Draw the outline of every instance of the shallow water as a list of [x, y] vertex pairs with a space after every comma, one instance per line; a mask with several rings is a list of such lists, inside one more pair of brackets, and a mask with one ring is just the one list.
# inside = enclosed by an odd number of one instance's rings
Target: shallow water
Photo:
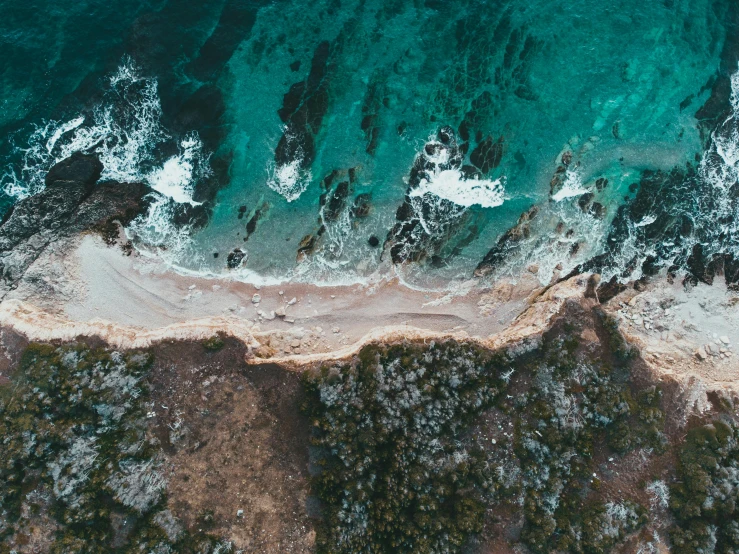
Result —
[[[442, 126], [450, 125], [470, 153], [489, 137], [498, 155], [474, 183], [457, 170], [441, 171], [414, 194], [429, 205], [456, 204], [453, 221], [426, 258], [398, 269], [411, 284], [434, 286], [469, 277], [491, 247], [533, 204], [542, 207], [532, 239], [495, 274], [513, 274], [536, 262], [544, 281], [561, 262], [564, 272], [602, 251], [609, 224], [643, 170], [682, 166], [704, 152], [695, 113], [709, 97], [727, 32], [726, 14], [731, 1], [684, 0], [599, 2], [348, 1], [288, 2], [129, 2], [113, 8], [102, 2], [6, 2], [0, 29], [2, 75], [1, 154], [6, 161], [5, 204], [38, 190], [47, 167], [74, 148], [91, 147], [102, 151], [108, 177], [121, 181], [147, 180], [160, 194], [153, 211], [130, 229], [139, 245], [188, 270], [236, 274], [244, 278], [293, 278], [319, 282], [359, 280], [390, 264], [382, 245], [404, 200], [413, 163]], [[307, 128], [294, 117], [286, 123], [280, 116], [284, 95], [303, 80], [312, 100], [309, 141], [284, 164], [275, 155], [283, 133]], [[322, 179], [338, 169], [336, 181], [349, 181], [348, 169], [354, 177], [333, 216], [321, 209]], [[195, 228], [171, 226], [174, 202], [213, 209], [207, 226]], [[577, 199], [594, 188], [598, 178], [609, 182], [595, 197], [605, 209], [596, 217], [578, 208]], [[573, 153], [562, 190], [550, 191], [550, 183], [564, 152]], [[351, 205], [359, 194], [371, 195], [367, 217], [352, 216]], [[248, 254], [239, 269], [226, 269], [226, 255], [236, 247]], [[300, 242], [324, 226], [311, 251], [297, 261]], [[200, 112], [217, 111], [210, 119], [183, 116], [192, 97]], [[571, 232], [554, 247], [548, 238], [559, 221]], [[50, 24], [40, 26], [32, 17], [39, 12]], [[205, 181], [216, 196], [202, 193]], [[380, 240], [377, 248], [367, 241], [372, 235]]]

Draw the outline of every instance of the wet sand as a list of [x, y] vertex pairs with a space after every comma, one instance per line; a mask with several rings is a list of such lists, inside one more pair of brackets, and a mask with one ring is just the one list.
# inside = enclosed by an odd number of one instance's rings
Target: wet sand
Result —
[[502, 331], [525, 310], [541, 286], [533, 275], [527, 273], [517, 284], [501, 283], [491, 290], [471, 281], [455, 292], [428, 292], [411, 289], [399, 283], [397, 278], [380, 280], [370, 285], [327, 287], [298, 283], [261, 287], [231, 279], [182, 276], [169, 269], [161, 262], [136, 253], [126, 257], [118, 247], [105, 245], [96, 235], [84, 235], [38, 260], [28, 273], [44, 278], [27, 280], [3, 299], [2, 308], [5, 315], [24, 312], [65, 336], [77, 329], [88, 335], [95, 329], [108, 328], [106, 335], [120, 334], [119, 345], [146, 342], [164, 336], [204, 336], [226, 328], [234, 335], [310, 336], [310, 346], [289, 350], [295, 354], [341, 350], [369, 336], [379, 336], [386, 330], [398, 333], [428, 332], [484, 339]]

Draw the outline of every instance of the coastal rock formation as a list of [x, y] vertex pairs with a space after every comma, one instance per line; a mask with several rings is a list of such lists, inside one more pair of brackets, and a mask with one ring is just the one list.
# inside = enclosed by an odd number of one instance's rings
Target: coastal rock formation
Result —
[[474, 275], [478, 278], [489, 274], [502, 265], [509, 256], [518, 248], [521, 241], [530, 236], [530, 223], [536, 216], [539, 210], [538, 206], [534, 206], [521, 215], [516, 225], [504, 233], [497, 243], [485, 256], [475, 270]]
[[426, 143], [423, 152], [417, 156], [410, 172], [407, 190], [403, 204], [397, 209], [396, 216], [397, 222], [388, 233], [385, 242], [385, 249], [388, 250], [393, 263], [417, 262], [437, 254], [463, 222], [468, 209], [451, 201], [427, 193], [420, 196], [410, 194], [420, 186], [423, 180], [431, 180], [434, 172], [449, 170], [461, 171], [464, 157], [458, 145], [454, 131], [449, 127], [443, 127], [438, 134], [438, 140]]
[[278, 166], [285, 166], [296, 162], [300, 168], [310, 167], [315, 155], [315, 136], [319, 130], [324, 116], [328, 108], [328, 83], [330, 44], [324, 40], [315, 50], [309, 74], [306, 79], [293, 84], [284, 96], [282, 107], [278, 111], [279, 118], [285, 123], [285, 130], [277, 146], [275, 153], [275, 160]]
[[69, 158], [53, 166], [46, 177], [46, 189], [40, 193], [20, 201], [7, 212], [0, 226], [0, 290], [3, 294], [12, 289], [27, 269], [44, 251], [47, 246], [62, 239], [96, 227], [103, 228], [116, 219], [126, 224], [145, 208], [145, 197], [149, 190], [144, 184], [125, 184], [110, 182], [96, 185], [103, 168], [97, 157], [76, 152]]
[[328, 256], [341, 255], [342, 248], [334, 240], [325, 238], [327, 233], [330, 229], [335, 229], [340, 237], [348, 228], [355, 232], [359, 227], [360, 221], [370, 215], [372, 193], [363, 193], [357, 194], [352, 201], [351, 197], [355, 192], [355, 187], [358, 186], [359, 167], [353, 167], [348, 169], [336, 169], [327, 174], [320, 183], [322, 193], [319, 198], [319, 216], [317, 222], [318, 228], [313, 232], [303, 237], [298, 247], [297, 261], [300, 261], [313, 254], [320, 249]]

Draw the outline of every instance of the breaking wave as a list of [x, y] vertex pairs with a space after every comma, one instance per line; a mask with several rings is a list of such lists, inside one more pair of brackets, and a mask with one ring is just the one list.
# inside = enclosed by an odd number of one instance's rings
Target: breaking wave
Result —
[[590, 191], [583, 185], [580, 174], [575, 170], [568, 170], [565, 175], [564, 181], [562, 187], [550, 197], [555, 202], [559, 202], [565, 199], [579, 196]]
[[195, 183], [210, 173], [209, 159], [196, 132], [188, 134], [178, 144], [179, 153], [162, 161], [157, 157], [157, 147], [174, 139], [161, 123], [162, 111], [156, 79], [143, 77], [131, 58], [125, 58], [119, 68], [108, 80], [103, 100], [86, 115], [79, 115], [66, 121], [47, 121], [35, 126], [24, 141], [19, 132], [12, 137], [15, 163], [10, 164], [0, 179], [0, 187], [11, 198], [19, 200], [43, 191], [45, 175], [53, 165], [78, 151], [95, 153], [103, 164], [102, 180], [110, 180], [122, 183], [144, 182], [153, 189], [149, 212], [138, 217], [128, 229], [138, 246], [165, 246], [171, 255], [181, 250], [189, 240], [189, 229], [175, 226], [171, 221], [178, 204], [199, 205], [193, 198]]
[[[304, 161], [302, 151], [298, 151], [296, 157], [288, 163], [284, 164], [275, 164], [275, 162], [270, 162], [267, 167], [268, 175], [267, 186], [285, 198], [288, 203], [298, 199], [307, 188], [312, 180], [312, 175], [309, 169], [303, 169]], [[287, 133], [287, 127], [283, 130]]]
[[[654, 198], [654, 212], [636, 221], [626, 221], [625, 236], [618, 247], [613, 262], [602, 272], [605, 279], [614, 277], [623, 282], [642, 277], [642, 263], [651, 258], [660, 266], [687, 273], [700, 266], [703, 262], [691, 268], [691, 259], [711, 262], [723, 256], [739, 260], [739, 140], [739, 70], [731, 76], [730, 115], [712, 133], [710, 142], [694, 174], [688, 173], [680, 183], [672, 183], [671, 190], [665, 191], [666, 200]], [[661, 229], [653, 225], [662, 225], [670, 218], [679, 221], [690, 231], [662, 236]]]
[[420, 182], [419, 186], [409, 192], [410, 197], [421, 197], [428, 194], [450, 201], [459, 206], [468, 207], [479, 205], [485, 208], [490, 208], [502, 205], [504, 201], [504, 187], [501, 179], [492, 180], [475, 178], [466, 178], [462, 172], [455, 169], [436, 171]]

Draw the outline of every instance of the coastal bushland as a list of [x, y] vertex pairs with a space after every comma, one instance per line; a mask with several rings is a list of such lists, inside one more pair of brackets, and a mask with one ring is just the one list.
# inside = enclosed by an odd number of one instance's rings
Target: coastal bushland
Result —
[[372, 552], [456, 552], [483, 540], [487, 515], [503, 508], [517, 514], [517, 536], [510, 540], [536, 552], [607, 552], [648, 523], [648, 509], [641, 496], [601, 491], [600, 469], [604, 457], [613, 461], [640, 449], [649, 456], [662, 454], [670, 447], [664, 431], [661, 390], [654, 386], [633, 386], [626, 343], [607, 325], [601, 325], [603, 349], [594, 353], [580, 343], [581, 326], [567, 322], [547, 333], [541, 343], [518, 352], [490, 352], [472, 344], [453, 341], [366, 346], [351, 363], [329, 366], [303, 376], [308, 396], [304, 408], [313, 425], [313, 494], [322, 502], [324, 522], [318, 527], [317, 551], [328, 553]]
[[22, 552], [31, 547], [54, 553], [77, 553], [142, 552], [162, 554], [173, 552], [214, 552], [219, 544], [217, 537], [184, 528], [167, 508], [165, 460], [158, 441], [147, 433], [148, 410], [151, 406], [146, 377], [152, 363], [151, 353], [134, 351], [125, 353], [81, 345], [58, 346], [32, 343], [25, 350], [9, 382], [0, 387], [0, 553]]

